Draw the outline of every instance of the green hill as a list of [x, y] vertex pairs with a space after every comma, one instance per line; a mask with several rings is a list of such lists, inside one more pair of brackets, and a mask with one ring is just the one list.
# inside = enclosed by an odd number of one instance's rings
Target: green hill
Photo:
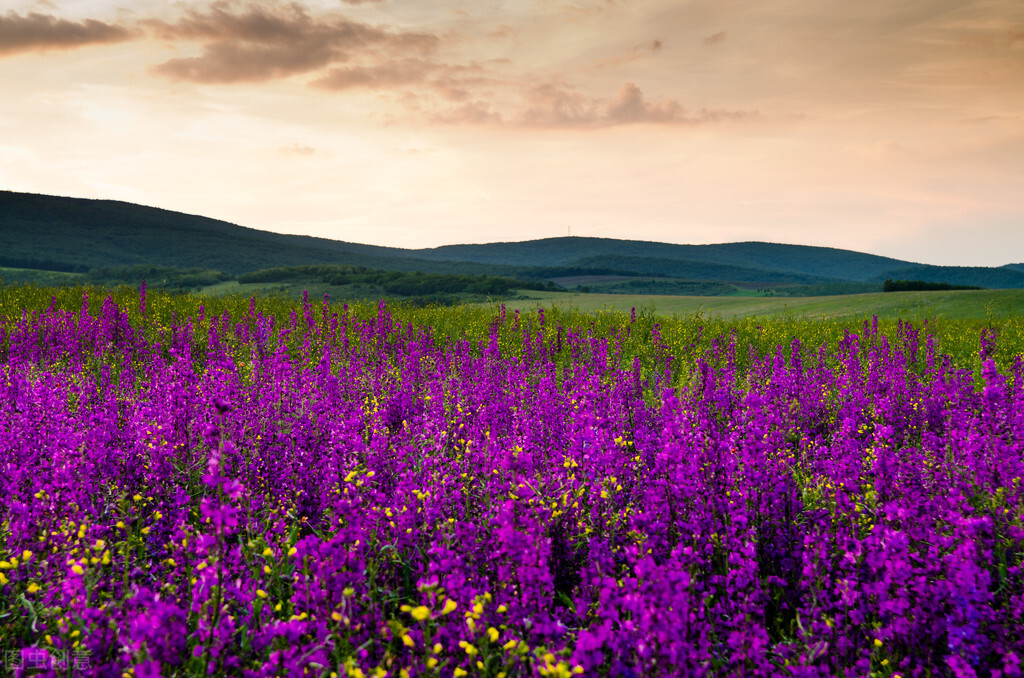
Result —
[[785, 271], [754, 268], [694, 260], [672, 259], [611, 255], [600, 255], [580, 259], [575, 263], [582, 267], [603, 268], [636, 271], [642, 271], [648, 275], [657, 275], [692, 280], [699, 280], [779, 284], [813, 284], [835, 282], [835, 279]]
[[421, 259], [452, 260], [514, 265], [579, 266], [598, 257], [605, 267], [633, 270], [645, 275], [656, 271], [644, 269], [637, 270], [636, 260], [686, 261], [799, 274], [835, 280], [868, 281], [889, 270], [914, 265], [906, 261], [834, 248], [752, 242], [709, 245], [681, 245], [641, 241], [578, 237], [561, 237], [523, 242], [507, 242], [478, 245], [455, 245], [415, 251], [415, 255]]
[[480, 274], [494, 272], [493, 266], [472, 264], [456, 266], [442, 262], [414, 260], [410, 251], [301, 236], [276, 234], [204, 217], [117, 201], [70, 198], [0, 191], [0, 266], [78, 272], [94, 269], [144, 265], [210, 269], [236, 274], [272, 267], [315, 264], [356, 265], [392, 270]]
[[[834, 248], [751, 242], [711, 245], [685, 245], [602, 238], [561, 238], [476, 245], [456, 245], [416, 250], [360, 244], [319, 238], [271, 233], [200, 216], [111, 200], [94, 200], [0, 191], [0, 263], [11, 280], [39, 279], [33, 271], [49, 271], [45, 279], [72, 280], [77, 276], [100, 282], [123, 280], [137, 274], [186, 287], [212, 280], [219, 285], [256, 270], [300, 266], [344, 266], [411, 273], [498, 277], [533, 283], [591, 276], [615, 276], [615, 280], [579, 282], [577, 287], [605, 285], [606, 291], [657, 290], [663, 293], [703, 289], [709, 294], [798, 295], [846, 293], [880, 288], [883, 279], [917, 280], [994, 288], [1024, 288], [1024, 264], [1009, 264], [1000, 268], [927, 266], [901, 260]], [[481, 286], [478, 280], [464, 285]], [[442, 280], [428, 278], [431, 285]]]

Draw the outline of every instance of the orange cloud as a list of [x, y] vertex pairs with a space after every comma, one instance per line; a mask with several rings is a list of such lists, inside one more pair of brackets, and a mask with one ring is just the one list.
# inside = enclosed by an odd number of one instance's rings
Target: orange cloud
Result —
[[251, 5], [241, 12], [232, 11], [228, 5], [218, 3], [205, 12], [192, 10], [175, 22], [153, 20], [145, 22], [158, 37], [168, 40], [198, 41], [204, 44], [200, 56], [171, 59], [152, 68], [154, 73], [174, 79], [205, 83], [226, 83], [270, 80], [318, 70], [349, 59], [356, 53], [374, 55], [386, 59], [395, 54], [424, 53], [434, 50], [439, 38], [426, 33], [396, 32], [338, 17], [313, 17], [299, 4], [262, 6]]
[[563, 86], [548, 84], [533, 88], [526, 94], [527, 106], [518, 119], [520, 124], [531, 126], [562, 127], [596, 127], [637, 123], [683, 124], [691, 125], [726, 121], [752, 117], [754, 113], [746, 111], [714, 110], [704, 109], [691, 113], [676, 100], [669, 99], [658, 102], [648, 102], [639, 87], [631, 82], [624, 84], [610, 101], [590, 97]]
[[312, 155], [316, 153], [316, 149], [310, 146], [302, 145], [297, 142], [293, 142], [291, 145], [279, 148], [280, 153], [292, 155], [307, 156]]
[[726, 37], [726, 33], [723, 30], [722, 32], [718, 32], [709, 36], [704, 39], [702, 44], [705, 46], [713, 46], [719, 44], [724, 41]]
[[90, 45], [122, 42], [133, 38], [133, 32], [121, 26], [90, 19], [79, 22], [70, 21], [45, 14], [35, 13], [21, 15], [12, 11], [0, 17], [0, 55], [12, 54], [29, 51], [64, 50]]
[[413, 85], [422, 90], [429, 90], [451, 101], [466, 101], [471, 98], [473, 92], [481, 87], [495, 82], [482, 66], [476, 64], [464, 65], [443, 64], [424, 59], [411, 58], [386, 61], [381, 63], [333, 67], [324, 76], [311, 82], [311, 86], [322, 90], [339, 91], [351, 89], [395, 89]]
[[[466, 53], [458, 32], [440, 33], [402, 29], [356, 21], [336, 12], [315, 11], [300, 3], [275, 0], [221, 0], [181, 9], [173, 18], [140, 19], [132, 29], [91, 19], [77, 23], [41, 14], [20, 15], [12, 13], [0, 18], [0, 52], [78, 46], [95, 42], [151, 38], [179, 47], [196, 46], [198, 54], [174, 57], [149, 67], [150, 73], [172, 80], [212, 85], [271, 81], [307, 75], [310, 88], [338, 92], [361, 90], [388, 93], [400, 110], [375, 113], [378, 120], [412, 119], [439, 124], [480, 124], [534, 127], [597, 128], [627, 124], [700, 124], [749, 116], [748, 112], [719, 110], [687, 111], [676, 99], [647, 100], [638, 86], [627, 81], [610, 100], [564, 84], [559, 78], [520, 70], [516, 63], [499, 53], [478, 61], [479, 53]], [[663, 41], [649, 38], [634, 43], [625, 54], [598, 64], [598, 71], [661, 54]], [[522, 29], [501, 23], [490, 39], [514, 36]], [[350, 5], [378, 0], [347, 0]], [[723, 32], [705, 40], [721, 40]]]

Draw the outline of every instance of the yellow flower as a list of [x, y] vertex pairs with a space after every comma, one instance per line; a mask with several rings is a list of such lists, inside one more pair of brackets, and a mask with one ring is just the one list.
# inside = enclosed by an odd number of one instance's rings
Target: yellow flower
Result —
[[445, 603], [445, 604], [441, 612], [442, 615], [447, 615], [454, 611], [457, 607], [457, 602], [449, 598]]
[[493, 627], [489, 627], [487, 631], [490, 642], [496, 642], [499, 636], [499, 632]]
[[71, 569], [74, 573], [78, 575], [82, 575], [84, 574], [84, 570], [81, 566], [76, 564]]
[[262, 553], [263, 558], [264, 557], [271, 557], [274, 555], [273, 551], [269, 547], [265, 547]]
[[260, 589], [257, 589], [256, 593], [259, 598], [263, 599], [267, 598], [267, 594], [264, 590]]
[[467, 672], [461, 668], [457, 667], [456, 667], [453, 674], [456, 678], [467, 675]]
[[34, 593], [40, 589], [40, 587], [37, 583], [33, 582], [32, 582], [28, 585], [27, 590], [27, 591], [30, 595]]
[[426, 619], [430, 616], [430, 610], [425, 606], [421, 605], [411, 610], [412, 617], [418, 621], [422, 621]]
[[411, 636], [407, 634], [402, 634], [402, 640], [403, 644], [408, 647], [413, 648], [415, 647], [415, 642]]

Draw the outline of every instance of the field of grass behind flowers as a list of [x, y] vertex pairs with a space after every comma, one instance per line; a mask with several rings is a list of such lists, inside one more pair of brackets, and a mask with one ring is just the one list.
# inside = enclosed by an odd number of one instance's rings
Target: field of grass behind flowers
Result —
[[1024, 365], [1024, 320], [903, 322], [664, 318], [644, 313], [399, 307], [100, 290], [0, 288], [0, 659], [54, 675], [171, 676], [673, 676], [677, 675], [1020, 676], [1024, 627]]

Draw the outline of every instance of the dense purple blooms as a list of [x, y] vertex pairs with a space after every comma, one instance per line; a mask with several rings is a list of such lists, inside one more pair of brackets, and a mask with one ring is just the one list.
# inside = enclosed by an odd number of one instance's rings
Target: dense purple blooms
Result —
[[762, 355], [723, 335], [706, 351], [674, 343], [654, 324], [646, 354], [626, 354], [621, 344], [639, 329], [635, 313], [609, 334], [500, 312], [484, 340], [450, 339], [394, 318], [383, 303], [367, 318], [306, 302], [284, 324], [250, 304], [248, 313], [197, 316], [154, 327], [159, 297], [142, 295], [137, 314], [106, 299], [97, 315], [50, 308], [0, 325], [0, 646], [14, 657], [77, 657], [87, 675], [189, 675], [566, 676], [783, 675], [1020, 676], [1024, 611], [1024, 397], [1021, 368], [1001, 374], [992, 358], [997, 337], [982, 334], [980, 380], [935, 353], [933, 338], [906, 324], [889, 337], [870, 324], [830, 349], [793, 339]]

